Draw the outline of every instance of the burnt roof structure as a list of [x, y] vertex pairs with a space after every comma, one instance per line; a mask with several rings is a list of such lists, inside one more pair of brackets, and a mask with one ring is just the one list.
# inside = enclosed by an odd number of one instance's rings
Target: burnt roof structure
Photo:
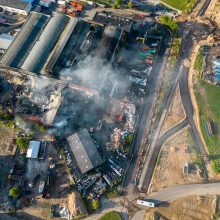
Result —
[[68, 142], [72, 152], [77, 162], [77, 164], [82, 174], [83, 174], [98, 166], [103, 163], [103, 161], [98, 151], [97, 152], [97, 148], [93, 142], [91, 137], [88, 132], [87, 129], [82, 129], [82, 130], [66, 138]]
[[0, 0], [0, 6], [2, 6], [14, 8], [22, 10], [24, 10], [29, 6], [30, 2], [19, 0]]

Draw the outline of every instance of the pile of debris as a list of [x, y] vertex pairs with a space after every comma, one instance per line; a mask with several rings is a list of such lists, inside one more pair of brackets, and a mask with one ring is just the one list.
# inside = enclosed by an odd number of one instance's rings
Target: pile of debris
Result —
[[126, 122], [124, 126], [124, 130], [131, 132], [134, 132], [135, 124], [135, 118], [136, 108], [134, 104], [128, 102], [128, 101], [125, 100], [121, 102], [121, 111], [124, 112], [124, 113], [126, 117]]
[[113, 148], [117, 148], [121, 146], [121, 136], [122, 138], [121, 131], [122, 133], [121, 129], [117, 128], [115, 128], [112, 135], [111, 134], [111, 139], [110, 143], [111, 141], [111, 145]]

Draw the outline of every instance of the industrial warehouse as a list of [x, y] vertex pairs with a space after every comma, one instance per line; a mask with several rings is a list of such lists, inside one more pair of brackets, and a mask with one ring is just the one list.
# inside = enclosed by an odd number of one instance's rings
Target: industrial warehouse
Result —
[[[33, 12], [14, 41], [1, 60], [1, 64], [5, 66], [9, 66], [22, 69], [26, 71], [38, 74], [51, 75], [49, 76], [71, 82], [81, 86], [100, 91], [103, 84], [103, 81], [107, 79], [108, 67], [114, 59], [114, 55], [119, 45], [119, 43], [125, 34], [123, 30], [117, 28], [112, 26], [105, 27], [98, 25], [94, 25], [81, 19], [71, 18], [63, 14], [56, 13], [51, 17], [46, 15]], [[90, 72], [88, 75], [86, 71], [80, 72], [75, 70], [79, 70], [81, 66], [85, 66], [88, 62], [98, 69], [104, 66], [106, 68], [99, 72], [95, 70]]]

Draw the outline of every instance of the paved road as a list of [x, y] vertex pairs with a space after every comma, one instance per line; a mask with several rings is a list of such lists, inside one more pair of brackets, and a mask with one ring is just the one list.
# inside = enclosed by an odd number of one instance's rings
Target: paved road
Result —
[[211, 0], [206, 0], [205, 4], [204, 4], [198, 13], [197, 16], [203, 16], [205, 13], [211, 2]]
[[199, 184], [195, 184], [181, 185], [170, 187], [159, 192], [157, 192], [150, 194], [145, 198], [148, 199], [157, 199], [161, 201], [169, 201], [178, 199], [183, 198], [187, 196], [194, 195], [208, 195], [206, 194], [220, 195], [220, 184], [219, 182], [217, 183]]
[[206, 150], [202, 142], [199, 134], [195, 125], [195, 123], [193, 119], [193, 114], [194, 112], [190, 96], [188, 86], [188, 76], [189, 68], [188, 68], [184, 66], [183, 68], [183, 72], [181, 76], [180, 85], [180, 92], [183, 104], [190, 126], [192, 134], [193, 137], [196, 144], [199, 149], [200, 153], [206, 155]]
[[185, 70], [184, 66], [182, 65], [182, 61], [187, 57], [188, 57], [191, 52], [191, 48], [190, 46], [192, 42], [191, 39], [186, 37], [186, 41], [184, 38], [182, 44], [180, 48], [180, 53], [175, 67], [174, 70], [172, 82], [166, 98], [162, 107], [163, 111], [159, 120], [158, 121], [157, 128], [155, 132], [153, 140], [151, 144], [150, 149], [147, 155], [146, 161], [144, 165], [142, 173], [139, 181], [138, 188], [141, 192], [147, 192], [152, 177], [158, 154], [162, 145], [161, 146], [161, 142], [162, 138], [158, 143], [159, 134], [165, 118], [167, 112], [171, 103], [172, 99], [173, 96], [177, 86], [182, 75]]

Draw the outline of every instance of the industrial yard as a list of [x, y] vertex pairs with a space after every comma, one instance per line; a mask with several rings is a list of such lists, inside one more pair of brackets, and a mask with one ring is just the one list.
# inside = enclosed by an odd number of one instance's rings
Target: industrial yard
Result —
[[169, 1], [121, 1], [97, 0], [93, 1], [53, 0], [0, 0], [0, 177], [0, 219], [89, 219], [96, 220], [112, 218], [139, 220], [148, 219], [209, 219], [219, 216], [219, 186], [218, 178], [219, 174], [219, 164], [218, 99], [220, 68], [219, 30], [217, 24], [217, 11], [213, 9], [217, 0], [203, 0], [179, 6]]
[[[25, 144], [28, 149], [19, 149], [16, 156], [23, 157], [23, 163], [19, 165], [23, 171], [20, 175], [12, 174], [20, 180], [19, 185], [8, 185], [8, 190], [18, 188], [23, 196], [14, 199], [10, 206], [5, 206], [4, 210], [14, 210], [19, 202], [21, 208], [25, 206], [23, 193], [27, 194], [26, 204], [34, 203], [41, 194], [43, 199], [51, 200], [55, 197], [67, 198], [68, 193], [74, 189], [78, 191], [84, 202], [89, 213], [94, 209], [94, 204], [99, 201], [102, 195], [113, 189], [117, 191], [122, 180], [130, 147], [136, 127], [138, 115], [143, 102], [143, 98], [148, 92], [148, 85], [151, 80], [152, 65], [160, 50], [163, 45], [163, 35], [159, 29], [151, 29], [154, 23], [147, 23], [135, 22], [134, 28], [132, 18], [119, 17], [111, 13], [100, 12], [95, 15], [95, 22], [89, 22], [79, 18], [73, 18], [56, 12], [52, 17], [44, 14], [32, 12], [16, 38], [3, 56], [0, 62], [4, 67], [1, 71], [2, 82], [9, 85], [4, 88], [6, 101], [8, 96], [14, 97], [9, 106], [6, 102], [2, 111], [9, 115], [13, 114], [12, 118], [15, 122], [14, 127], [20, 132], [16, 133], [18, 140], [28, 139], [29, 143]], [[63, 182], [59, 180], [57, 170], [60, 166], [59, 160], [64, 161], [67, 169], [66, 174], [62, 171]], [[66, 205], [62, 212], [53, 215], [69, 216], [71, 209]], [[141, 40], [147, 30], [151, 34], [149, 38]], [[112, 20], [112, 26], [106, 25], [106, 18]], [[54, 183], [56, 188], [55, 192], [50, 190]], [[8, 87], [15, 88], [8, 94]], [[28, 35], [28, 41], [23, 37]], [[8, 184], [6, 179], [4, 184]]]

